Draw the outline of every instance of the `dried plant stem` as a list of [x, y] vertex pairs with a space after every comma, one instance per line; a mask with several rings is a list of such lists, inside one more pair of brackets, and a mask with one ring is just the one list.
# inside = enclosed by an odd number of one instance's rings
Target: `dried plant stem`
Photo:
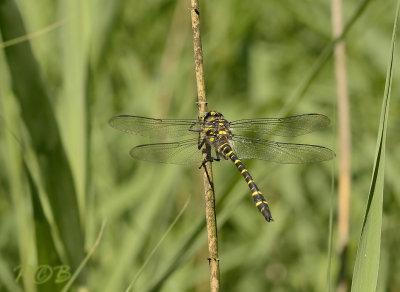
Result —
[[[346, 53], [344, 40], [339, 40], [334, 47], [334, 57], [338, 106], [338, 117], [339, 155], [339, 175], [338, 198], [339, 202], [338, 219], [338, 245], [342, 263], [341, 267], [338, 290], [347, 290], [347, 286], [344, 280], [346, 256], [346, 248], [348, 244], [349, 232], [349, 200], [351, 185], [351, 172], [350, 168], [351, 152], [350, 122], [349, 119], [349, 107], [347, 79], [346, 64]], [[335, 38], [341, 35], [343, 31], [342, 20], [341, 0], [332, 0], [331, 4], [332, 14], [333, 37]]]
[[[219, 266], [218, 251], [217, 228], [215, 206], [215, 198], [213, 184], [212, 168], [210, 162], [206, 162], [204, 166], [204, 173], [203, 177], [204, 181], [205, 201], [206, 205], [206, 221], [208, 236], [209, 263], [210, 267], [210, 291], [214, 292], [219, 291]], [[200, 19], [199, 4], [198, 0], [191, 0], [191, 16], [193, 33], [194, 55], [196, 75], [198, 98], [198, 102], [199, 118], [207, 111], [207, 105], [205, 91], [203, 60], [200, 27]], [[205, 145], [205, 149], [204, 158], [206, 158], [207, 152], [211, 151], [209, 146]]]

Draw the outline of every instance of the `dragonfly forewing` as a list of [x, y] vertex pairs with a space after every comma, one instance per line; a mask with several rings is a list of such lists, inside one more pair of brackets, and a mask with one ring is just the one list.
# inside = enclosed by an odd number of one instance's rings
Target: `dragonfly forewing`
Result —
[[116, 116], [110, 119], [109, 124], [114, 128], [127, 133], [135, 134], [148, 137], [165, 138], [183, 136], [196, 134], [190, 130], [191, 127], [198, 123], [198, 121], [193, 119], [159, 119], [136, 116], [124, 115], [119, 115], [121, 116]]
[[329, 118], [324, 115], [318, 114], [305, 114], [303, 115], [292, 116], [283, 118], [271, 118], [249, 119], [243, 119], [234, 121], [230, 123], [232, 131], [237, 134], [252, 133], [258, 134], [258, 136], [276, 136], [291, 137], [303, 135], [328, 126], [330, 122]]

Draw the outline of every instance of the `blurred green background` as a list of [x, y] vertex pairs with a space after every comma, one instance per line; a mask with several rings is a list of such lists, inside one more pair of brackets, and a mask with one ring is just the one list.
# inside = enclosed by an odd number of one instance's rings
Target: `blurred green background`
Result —
[[[128, 286], [189, 198], [189, 205], [135, 282], [134, 291], [208, 291], [208, 256], [203, 193], [202, 171], [197, 168], [133, 161], [128, 154], [131, 147], [148, 141], [141, 137], [126, 135], [112, 129], [107, 123], [110, 117], [120, 114], [170, 118], [197, 118], [197, 100], [190, 18], [190, 0], [113, 1], [45, 0], [18, 0], [14, 8], [11, 0], [0, 0], [0, 30], [4, 47], [0, 52], [0, 226], [0, 291], [58, 291], [63, 285], [55, 282], [57, 272], [43, 284], [37, 284], [34, 273], [40, 265], [69, 265], [73, 273], [96, 239], [103, 219], [108, 219], [100, 243], [76, 282], [90, 291], [124, 291]], [[278, 117], [285, 106], [293, 109], [283, 114], [321, 113], [330, 117], [333, 123], [329, 128], [290, 141], [318, 144], [336, 149], [336, 90], [332, 57], [325, 64], [302, 96], [297, 95], [319, 56], [331, 39], [330, 1], [272, 1], [200, 1], [206, 85], [209, 108], [222, 112], [228, 120], [247, 118]], [[329, 213], [333, 207], [333, 248], [330, 286], [334, 288], [341, 262], [335, 248], [337, 235], [336, 191], [337, 161], [306, 165], [279, 165], [262, 161], [250, 161], [245, 164], [270, 203], [275, 222], [267, 224], [254, 206], [246, 183], [232, 164], [227, 162], [213, 164], [216, 195], [222, 291], [323, 291], [327, 284], [329, 229]], [[350, 281], [368, 197], [396, 1], [371, 1], [346, 36], [352, 143], [352, 183], [350, 207], [350, 241], [346, 261], [346, 279]], [[381, 260], [378, 291], [400, 291], [399, 213], [400, 195], [399, 165], [400, 119], [399, 88], [395, 86], [400, 74], [395, 70], [388, 131]], [[344, 21], [350, 20], [360, 1], [344, 2]], [[29, 40], [9, 45], [4, 41], [25, 35]], [[28, 54], [30, 45], [34, 55]]]

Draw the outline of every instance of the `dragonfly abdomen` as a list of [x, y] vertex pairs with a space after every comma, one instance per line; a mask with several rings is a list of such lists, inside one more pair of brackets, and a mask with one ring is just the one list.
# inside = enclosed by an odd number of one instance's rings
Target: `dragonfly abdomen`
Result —
[[268, 203], [257, 186], [252, 177], [248, 171], [238, 157], [233, 151], [229, 143], [223, 143], [218, 149], [218, 151], [222, 152], [224, 156], [231, 159], [243, 176], [247, 183], [251, 191], [253, 200], [260, 213], [261, 213], [268, 222], [273, 221], [273, 219], [269, 207]]

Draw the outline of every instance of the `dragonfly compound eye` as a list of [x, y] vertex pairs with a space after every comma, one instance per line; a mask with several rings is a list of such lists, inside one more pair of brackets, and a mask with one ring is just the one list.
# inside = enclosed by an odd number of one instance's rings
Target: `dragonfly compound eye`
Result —
[[211, 121], [214, 118], [223, 118], [223, 115], [219, 112], [213, 110], [211, 111], [210, 111], [204, 114], [202, 118], [202, 121], [206, 121], [207, 119], [211, 117], [212, 118]]

